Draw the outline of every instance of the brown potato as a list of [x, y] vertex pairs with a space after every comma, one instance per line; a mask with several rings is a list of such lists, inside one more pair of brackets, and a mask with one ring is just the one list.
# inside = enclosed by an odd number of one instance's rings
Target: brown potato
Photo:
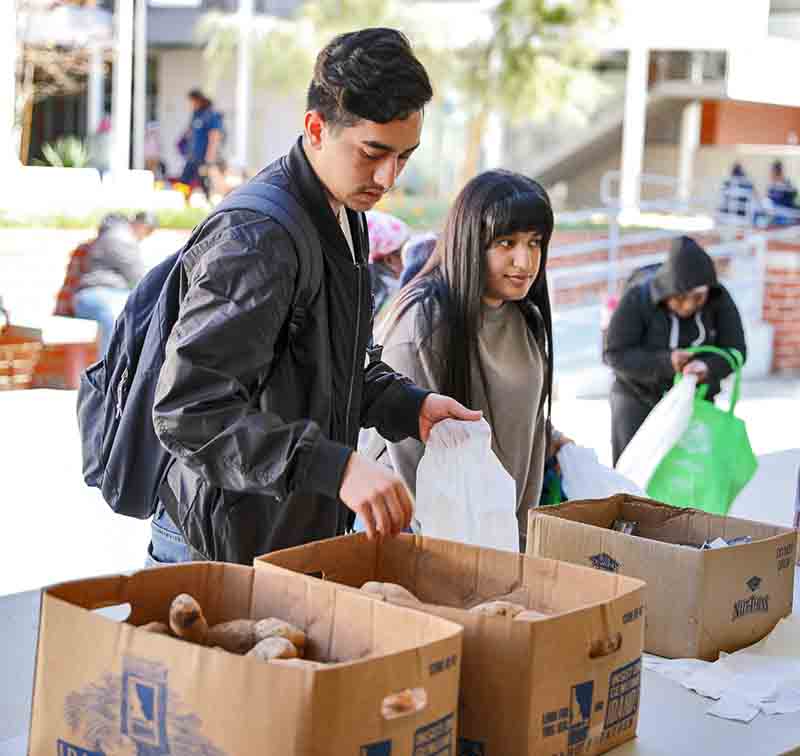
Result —
[[172, 636], [173, 634], [168, 625], [159, 621], [153, 621], [137, 627], [138, 629], [152, 633]]
[[170, 608], [169, 625], [174, 634], [178, 637], [188, 641], [200, 644], [205, 644], [208, 631], [208, 625], [199, 603], [190, 594], [179, 594], [173, 601]]
[[241, 655], [245, 654], [255, 646], [259, 639], [256, 635], [255, 629], [257, 624], [257, 620], [245, 619], [238, 619], [216, 624], [210, 627], [206, 637], [206, 643], [210, 646], [217, 646], [227, 651]]
[[254, 627], [254, 632], [257, 643], [269, 638], [276, 637], [288, 639], [297, 649], [304, 649], [306, 642], [306, 637], [304, 632], [299, 628], [289, 623], [277, 618], [267, 618], [257, 621]]
[[482, 603], [470, 609], [470, 612], [482, 614], [487, 616], [506, 617], [512, 618], [521, 613], [526, 611], [526, 607], [511, 602], [495, 600]]
[[381, 598], [382, 600], [392, 602], [421, 604], [422, 602], [412, 593], [402, 586], [392, 583], [383, 583], [374, 581], [369, 581], [362, 586], [360, 590]]
[[245, 655], [265, 661], [269, 661], [273, 659], [288, 659], [297, 658], [298, 654], [296, 647], [287, 638], [274, 636], [263, 639]]

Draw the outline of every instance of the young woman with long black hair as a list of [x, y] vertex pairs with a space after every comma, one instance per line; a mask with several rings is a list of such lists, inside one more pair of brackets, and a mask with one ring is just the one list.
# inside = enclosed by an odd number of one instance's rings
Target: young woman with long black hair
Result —
[[[555, 221], [547, 192], [535, 181], [514, 172], [489, 170], [470, 181], [460, 193], [450, 211], [435, 254], [420, 274], [400, 292], [381, 330], [385, 361], [423, 387], [450, 395], [466, 405], [482, 412], [492, 428], [494, 451], [517, 484], [517, 512], [521, 547], [524, 547], [528, 510], [539, 503], [546, 453], [552, 453], [568, 440], [550, 428], [550, 413], [553, 379], [553, 355], [551, 310], [545, 274], [548, 247]], [[390, 463], [414, 493], [417, 467], [425, 448], [420, 442], [414, 440], [386, 444]]]

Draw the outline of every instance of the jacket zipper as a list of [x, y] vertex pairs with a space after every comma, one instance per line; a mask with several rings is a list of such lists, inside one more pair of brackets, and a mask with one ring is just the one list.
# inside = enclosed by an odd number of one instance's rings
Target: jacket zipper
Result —
[[350, 384], [346, 409], [345, 443], [349, 443], [350, 433], [350, 429], [351, 409], [358, 358], [360, 339], [362, 292], [362, 272], [360, 263], [356, 263], [355, 266], [358, 278], [358, 286], [356, 330]]

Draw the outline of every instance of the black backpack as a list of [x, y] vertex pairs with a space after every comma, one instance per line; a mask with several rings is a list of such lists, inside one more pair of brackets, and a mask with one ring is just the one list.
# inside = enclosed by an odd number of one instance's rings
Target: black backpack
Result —
[[99, 488], [110, 507], [119, 514], [145, 519], [154, 514], [159, 489], [171, 457], [155, 435], [152, 416], [156, 386], [165, 357], [165, 345], [179, 314], [183, 254], [196, 241], [211, 218], [227, 210], [252, 210], [270, 218], [283, 227], [292, 239], [299, 258], [299, 277], [286, 339], [292, 341], [303, 328], [308, 306], [321, 288], [323, 261], [319, 237], [309, 216], [287, 190], [268, 184], [251, 182], [231, 193], [194, 231], [184, 247], [149, 271], [131, 293], [116, 323], [106, 355], [82, 374], [77, 403], [78, 422], [82, 448], [83, 474], [86, 485]]

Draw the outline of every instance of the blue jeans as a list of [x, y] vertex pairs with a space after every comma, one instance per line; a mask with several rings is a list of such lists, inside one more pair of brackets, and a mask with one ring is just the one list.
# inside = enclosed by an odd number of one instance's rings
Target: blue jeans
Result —
[[76, 316], [80, 318], [91, 319], [98, 322], [99, 330], [101, 357], [105, 355], [113, 331], [114, 323], [123, 310], [130, 291], [126, 289], [120, 289], [108, 287], [89, 287], [76, 292], [74, 296], [74, 307]]
[[169, 516], [160, 501], [151, 523], [151, 542], [148, 548], [148, 552], [145, 562], [145, 567], [156, 567], [161, 565], [192, 561], [193, 559], [191, 552], [182, 535]]

